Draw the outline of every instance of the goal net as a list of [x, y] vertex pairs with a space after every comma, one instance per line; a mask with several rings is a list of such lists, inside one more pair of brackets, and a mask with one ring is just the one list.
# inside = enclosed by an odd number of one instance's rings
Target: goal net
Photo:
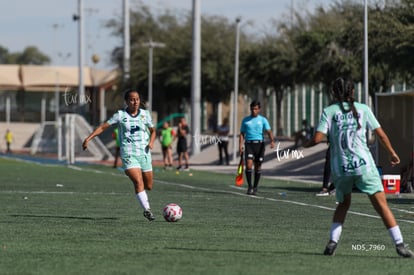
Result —
[[57, 122], [53, 121], [44, 121], [35, 133], [31, 147], [31, 155], [42, 153], [56, 155], [58, 160], [66, 160], [67, 163], [72, 164], [76, 161], [88, 161], [113, 160], [113, 157], [111, 153], [98, 137], [96, 137], [88, 143], [88, 149], [84, 151], [82, 148], [83, 141], [93, 130], [87, 121], [81, 116], [77, 114], [66, 114], [61, 116]]

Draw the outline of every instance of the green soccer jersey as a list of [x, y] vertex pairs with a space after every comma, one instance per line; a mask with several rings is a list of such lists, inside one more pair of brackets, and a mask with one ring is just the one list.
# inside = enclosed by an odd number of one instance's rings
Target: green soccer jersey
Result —
[[120, 149], [121, 157], [132, 155], [138, 156], [150, 154], [150, 151], [148, 146], [150, 138], [150, 133], [148, 129], [154, 127], [150, 114], [147, 110], [139, 109], [137, 116], [132, 116], [125, 110], [118, 110], [107, 122], [112, 125], [118, 124], [118, 132], [120, 144]]
[[[317, 130], [329, 136], [329, 140], [331, 148], [331, 164], [332, 174], [334, 178], [344, 176], [363, 175], [378, 175], [378, 171], [370, 151], [367, 145], [366, 136], [366, 127], [372, 130], [381, 127], [371, 110], [367, 105], [355, 102], [354, 105], [357, 111], [361, 127], [359, 130], [357, 121], [354, 117], [352, 111], [343, 114], [338, 102], [329, 106], [324, 109], [318, 125]], [[343, 103], [346, 111], [349, 107], [348, 103]]]
[[171, 144], [173, 140], [173, 129], [170, 127], [169, 127], [165, 129], [162, 129], [161, 134], [161, 142], [162, 146], [166, 147], [171, 145]]

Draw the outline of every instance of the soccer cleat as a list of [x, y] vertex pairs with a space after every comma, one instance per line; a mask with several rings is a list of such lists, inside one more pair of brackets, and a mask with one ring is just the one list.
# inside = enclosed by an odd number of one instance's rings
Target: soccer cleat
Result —
[[330, 194], [327, 190], [323, 190], [315, 194], [317, 196], [329, 196]]
[[146, 218], [150, 221], [151, 221], [155, 220], [155, 216], [153, 214], [150, 210], [151, 209], [148, 209], [144, 210], [143, 214], [145, 218]]
[[333, 256], [337, 247], [337, 243], [334, 241], [330, 240], [326, 246], [324, 251], [324, 255], [326, 255]]
[[253, 195], [253, 190], [250, 186], [247, 191], [248, 196], [249, 195]]
[[401, 243], [396, 245], [396, 250], [398, 254], [399, 255], [406, 258], [410, 258], [414, 257], [414, 253], [410, 250], [409, 250], [408, 246], [403, 243]]
[[252, 195], [256, 195], [258, 190], [257, 188], [253, 188], [253, 190]]

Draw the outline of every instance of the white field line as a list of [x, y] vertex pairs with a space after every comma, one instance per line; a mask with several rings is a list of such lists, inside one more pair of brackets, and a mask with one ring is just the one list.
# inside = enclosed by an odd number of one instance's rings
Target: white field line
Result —
[[[269, 198], [257, 196], [251, 196], [252, 198], [256, 198], [265, 199], [271, 201], [287, 203], [303, 206], [308, 207], [318, 208], [321, 209], [335, 211], [335, 208], [334, 208], [323, 206], [312, 204], [305, 203], [296, 201], [281, 199]], [[350, 214], [372, 218], [380, 219], [380, 217], [376, 215], [373, 215], [360, 212], [352, 211], [348, 211], [349, 215]], [[410, 220], [398, 219], [399, 221], [403, 221], [405, 222], [414, 224], [414, 221]], [[399, 211], [408, 213], [412, 213], [412, 212], [400, 209], [394, 208], [394, 209]], [[229, 186], [235, 188], [240, 189], [239, 187], [231, 186]]]
[[4, 190], [0, 190], [0, 194], [23, 194], [27, 195], [34, 194], [39, 194], [68, 195], [130, 195], [130, 193], [126, 193], [106, 192], [81, 192], [61, 191], [24, 191]]
[[405, 210], [406, 209], [391, 208], [392, 210], [396, 210], [396, 211], [405, 213], [410, 214], [414, 214], [414, 212], [413, 211]]
[[[334, 211], [334, 208], [312, 204], [296, 201], [258, 196], [251, 196], [244, 193], [233, 191], [220, 190], [208, 188], [191, 186], [191, 185], [184, 184], [158, 180], [154, 180], [155, 182], [167, 185], [172, 185], [177, 186], [183, 188], [213, 192], [230, 194], [247, 197], [254, 199], [263, 199], [276, 202], [288, 203], [307, 207], [311, 207], [326, 210]], [[106, 195], [104, 194], [113, 195], [124, 195], [127, 193], [107, 193], [93, 192], [89, 193], [81, 192], [62, 192], [32, 191], [27, 192], [21, 191], [4, 191], [0, 190], [0, 193], [11, 193], [34, 194], [87, 194]], [[104, 173], [105, 174], [122, 177], [126, 175], [122, 175], [113, 173], [106, 173], [100, 170], [88, 169], [76, 166], [67, 166], [68, 168], [73, 169], [79, 171], [90, 172], [100, 174]], [[350, 214], [372, 218], [379, 219], [381, 218], [379, 216], [353, 211], [348, 211], [349, 215]], [[414, 221], [410, 220], [400, 219], [396, 219], [399, 221], [414, 224]], [[392, 208], [395, 210], [408, 213], [412, 213], [412, 212], [396, 208]], [[230, 185], [230, 187], [240, 190], [245, 190], [243, 188]]]

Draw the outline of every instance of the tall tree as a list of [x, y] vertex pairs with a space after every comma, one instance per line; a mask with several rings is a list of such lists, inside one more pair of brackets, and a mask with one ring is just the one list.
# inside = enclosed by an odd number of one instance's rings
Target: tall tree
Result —
[[242, 71], [244, 76], [247, 81], [247, 86], [251, 89], [258, 88], [264, 90], [271, 88], [276, 94], [276, 111], [277, 127], [276, 131], [277, 135], [284, 135], [282, 111], [282, 104], [285, 88], [294, 86], [295, 68], [295, 53], [288, 41], [284, 41], [279, 37], [266, 36], [266, 37], [262, 39], [259, 45], [254, 45], [244, 54]]
[[49, 64], [51, 60], [48, 56], [41, 52], [37, 47], [33, 46], [29, 46], [25, 48], [23, 52], [14, 52], [10, 53], [5, 47], [0, 46], [0, 63], [5, 64], [29, 64], [38, 65]]
[[51, 61], [49, 57], [41, 52], [37, 47], [31, 46], [27, 46], [21, 54], [17, 56], [17, 63], [21, 64], [25, 64], [40, 65], [47, 64]]
[[[164, 43], [167, 47], [160, 49], [154, 49], [153, 56], [153, 79], [154, 83], [153, 108], [159, 112], [161, 116], [168, 114], [174, 111], [185, 111], [184, 108], [190, 100], [191, 90], [192, 32], [192, 17], [188, 12], [174, 13], [166, 9], [155, 16], [146, 5], [139, 4], [131, 10], [131, 80], [128, 84], [139, 88], [145, 97], [148, 86], [148, 48], [143, 45], [150, 40]], [[224, 17], [202, 15], [202, 22], [201, 78], [202, 96], [205, 100], [215, 103], [228, 99], [234, 83], [234, 54], [235, 32], [234, 24]], [[108, 26], [114, 29], [114, 34], [122, 35], [122, 23], [113, 19]], [[113, 53], [113, 60], [122, 67], [122, 48], [116, 48]], [[241, 40], [247, 39], [242, 31]], [[168, 102], [171, 104], [165, 104], [161, 102]]]
[[8, 49], [3, 47], [4, 46], [0, 46], [0, 64], [5, 64], [9, 63], [8, 56], [9, 58], [9, 53]]
[[387, 34], [386, 41], [383, 43], [389, 45], [385, 51], [385, 55], [389, 57], [387, 60], [390, 66], [390, 70], [397, 73], [394, 80], [410, 84], [414, 83], [413, 74], [414, 76], [414, 70], [412, 65], [414, 62], [414, 16], [413, 12], [414, 6], [414, 0], [402, 0], [399, 5], [392, 5], [386, 9], [387, 15], [387, 21], [383, 24], [385, 29], [389, 30]]

